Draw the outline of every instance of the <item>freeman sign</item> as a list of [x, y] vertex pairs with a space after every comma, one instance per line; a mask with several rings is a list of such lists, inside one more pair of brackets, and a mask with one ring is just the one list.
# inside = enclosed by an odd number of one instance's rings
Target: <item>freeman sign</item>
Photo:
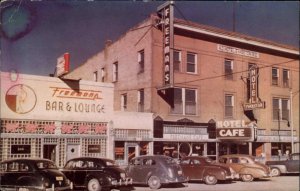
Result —
[[173, 12], [174, 12], [172, 3], [167, 2], [166, 6], [163, 7], [158, 10], [158, 14], [161, 15], [161, 20], [163, 36], [163, 53], [164, 59], [163, 57], [164, 67], [164, 85], [169, 86], [169, 85], [173, 85], [173, 38], [174, 31], [173, 26], [173, 20], [174, 20], [173, 16]]

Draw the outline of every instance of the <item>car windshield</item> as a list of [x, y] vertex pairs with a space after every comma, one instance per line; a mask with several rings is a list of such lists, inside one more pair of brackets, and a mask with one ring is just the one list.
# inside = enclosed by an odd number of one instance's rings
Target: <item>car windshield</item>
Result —
[[37, 164], [38, 169], [57, 169], [57, 167], [53, 162], [49, 161], [37, 161], [36, 166]]

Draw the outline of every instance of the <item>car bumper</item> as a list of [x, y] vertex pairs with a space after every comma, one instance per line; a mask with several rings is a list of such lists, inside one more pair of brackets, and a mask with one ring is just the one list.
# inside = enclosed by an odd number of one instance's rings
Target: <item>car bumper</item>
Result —
[[115, 180], [110, 183], [114, 186], [123, 186], [132, 185], [133, 183], [133, 182], [132, 178], [128, 178], [124, 179], [120, 179], [119, 181]]
[[165, 178], [162, 183], [168, 183], [166, 184], [173, 183], [184, 183], [189, 181], [189, 179], [185, 177], [181, 176], [183, 177], [169, 178]]

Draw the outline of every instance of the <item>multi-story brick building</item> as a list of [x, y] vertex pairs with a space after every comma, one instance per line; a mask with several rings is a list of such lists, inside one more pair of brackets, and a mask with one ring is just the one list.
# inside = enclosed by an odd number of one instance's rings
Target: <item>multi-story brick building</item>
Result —
[[169, 154], [173, 156], [197, 154], [215, 157], [227, 153], [243, 153], [259, 156], [264, 154], [268, 157], [289, 150], [299, 152], [299, 90], [299, 49], [237, 33], [178, 19], [173, 19], [171, 4], [158, 9], [159, 16], [153, 15], [128, 31], [115, 42], [107, 41], [105, 49], [89, 59], [69, 74], [69, 78], [79, 78], [96, 81], [114, 83], [114, 111], [154, 113], [152, 134], [147, 141], [126, 139], [115, 139], [116, 158], [126, 161], [131, 152], [143, 154], [143, 148], [148, 147], [152, 154]]

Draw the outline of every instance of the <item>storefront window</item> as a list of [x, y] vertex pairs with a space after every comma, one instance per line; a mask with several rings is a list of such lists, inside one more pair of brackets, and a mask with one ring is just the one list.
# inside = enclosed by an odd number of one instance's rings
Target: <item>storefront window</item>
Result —
[[124, 142], [116, 141], [115, 144], [115, 160], [124, 160], [124, 144], [125, 146]]

